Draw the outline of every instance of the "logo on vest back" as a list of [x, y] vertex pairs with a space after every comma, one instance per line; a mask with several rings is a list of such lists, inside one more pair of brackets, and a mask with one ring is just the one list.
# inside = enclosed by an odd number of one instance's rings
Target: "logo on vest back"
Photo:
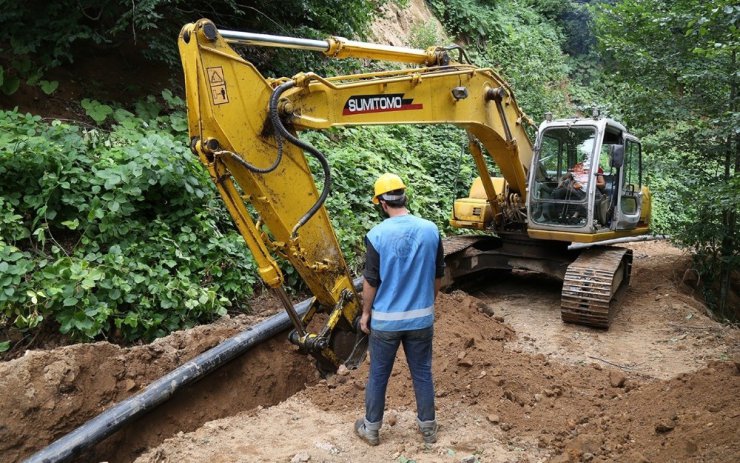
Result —
[[407, 232], [394, 242], [394, 250], [398, 258], [408, 258], [408, 257], [416, 254], [416, 252], [420, 245], [419, 241], [416, 238], [412, 232]]
[[423, 109], [423, 104], [413, 104], [413, 98], [403, 99], [404, 94], [381, 94], [379, 95], [357, 95], [349, 97], [343, 108], [343, 115], [352, 115], [382, 112], [413, 110]]

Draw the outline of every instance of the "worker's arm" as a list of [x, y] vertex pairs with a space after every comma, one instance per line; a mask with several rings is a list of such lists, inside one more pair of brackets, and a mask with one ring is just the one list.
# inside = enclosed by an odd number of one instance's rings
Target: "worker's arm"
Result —
[[437, 296], [441, 287], [442, 281], [444, 274], [445, 265], [444, 258], [444, 252], [443, 243], [441, 237], [439, 239], [437, 253], [436, 258], [434, 292], [434, 300], [436, 301]]
[[600, 191], [604, 189], [606, 185], [604, 176], [601, 174], [597, 174], [596, 180], [596, 184]]
[[363, 285], [363, 294], [362, 292], [363, 306], [360, 322], [360, 328], [364, 333], [369, 334], [370, 332], [370, 322], [372, 307], [377, 290], [377, 288], [370, 285], [367, 280], [364, 280]]
[[380, 256], [370, 241], [366, 236], [365, 240], [366, 248], [366, 254], [365, 269], [363, 273], [364, 279], [363, 286], [362, 299], [363, 303], [360, 321], [360, 328], [364, 333], [369, 334], [370, 330], [370, 321], [373, 303], [377, 292], [377, 289], [380, 284]]
[[434, 296], [435, 302], [441, 286], [442, 282], [442, 279], [440, 278], [436, 278], [435, 281], [435, 291]]

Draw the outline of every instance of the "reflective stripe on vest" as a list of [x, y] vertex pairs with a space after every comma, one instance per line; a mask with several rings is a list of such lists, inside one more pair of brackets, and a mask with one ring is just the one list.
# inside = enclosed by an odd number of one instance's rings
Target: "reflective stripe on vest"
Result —
[[434, 314], [434, 305], [426, 308], [400, 312], [381, 312], [374, 310], [372, 310], [371, 318], [378, 321], [395, 321], [408, 320], [425, 317]]

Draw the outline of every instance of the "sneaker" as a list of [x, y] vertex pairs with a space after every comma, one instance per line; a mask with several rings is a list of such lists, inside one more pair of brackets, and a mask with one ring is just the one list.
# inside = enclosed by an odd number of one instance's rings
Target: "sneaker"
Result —
[[360, 438], [370, 445], [373, 446], [377, 446], [379, 443], [379, 434], [378, 430], [371, 430], [366, 427], [364, 418], [360, 418], [355, 422], [354, 426], [355, 432], [359, 438]]
[[434, 423], [430, 425], [420, 426], [419, 429], [422, 435], [425, 444], [432, 444], [437, 442], [437, 436], [438, 426], [436, 422], [432, 422]]

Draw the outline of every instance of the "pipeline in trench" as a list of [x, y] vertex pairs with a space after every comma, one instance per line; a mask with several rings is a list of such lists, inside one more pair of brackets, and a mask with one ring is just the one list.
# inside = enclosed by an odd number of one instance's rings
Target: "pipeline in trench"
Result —
[[230, 416], [261, 406], [267, 407], [278, 403], [319, 380], [311, 358], [297, 353], [295, 348], [287, 340], [288, 331], [284, 331], [269, 340], [264, 342], [197, 382], [184, 387], [163, 404], [123, 426], [120, 430], [71, 461], [110, 462], [132, 462], [142, 453], [149, 448], [155, 447], [166, 439], [180, 433], [194, 431], [209, 421]]
[[[28, 462], [96, 461], [127, 462], [135, 460], [142, 452], [157, 445], [177, 433], [193, 431], [207, 422], [261, 406], [272, 406], [319, 380], [310, 357], [296, 354], [296, 349], [286, 339], [290, 324], [286, 313], [280, 313], [228, 339], [148, 385], [143, 391], [122, 401], [30, 456]], [[296, 305], [296, 310], [302, 314], [308, 308], [308, 300]], [[79, 424], [90, 416], [71, 416], [74, 423]], [[356, 279], [355, 286], [359, 286], [362, 279]]]

